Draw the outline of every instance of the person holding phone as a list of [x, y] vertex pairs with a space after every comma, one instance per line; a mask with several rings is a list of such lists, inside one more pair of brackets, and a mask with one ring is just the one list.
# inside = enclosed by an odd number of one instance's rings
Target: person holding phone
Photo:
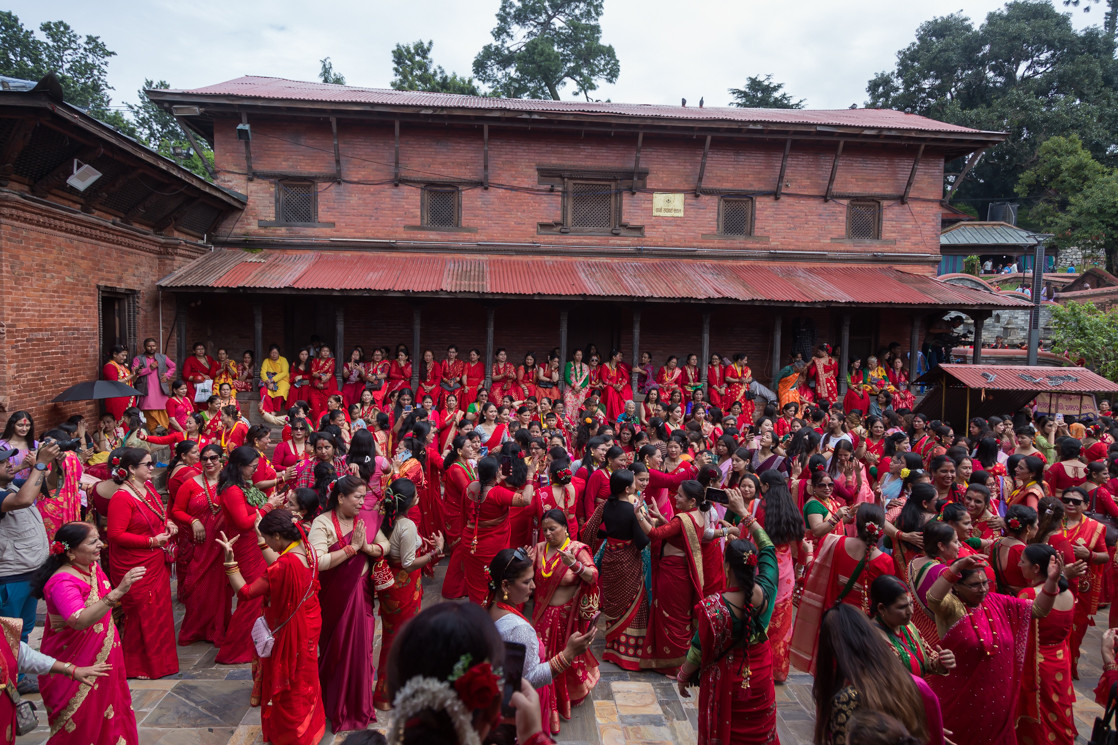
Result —
[[547, 648], [530, 622], [518, 609], [533, 596], [535, 588], [535, 573], [533, 560], [523, 548], [500, 550], [489, 565], [489, 598], [487, 604], [491, 618], [504, 641], [525, 645], [526, 651], [522, 676], [540, 695], [541, 712], [554, 735], [559, 733], [558, 717], [551, 721], [550, 713], [553, 706], [553, 679], [571, 668], [575, 660], [585, 653], [596, 637], [597, 629], [592, 627], [582, 634], [576, 630], [568, 637], [564, 646], [558, 653], [548, 658]]

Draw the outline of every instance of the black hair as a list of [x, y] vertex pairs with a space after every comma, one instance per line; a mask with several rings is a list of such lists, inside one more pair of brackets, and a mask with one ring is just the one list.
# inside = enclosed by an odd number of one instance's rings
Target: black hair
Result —
[[569, 525], [565, 514], [561, 509], [556, 508], [545, 511], [540, 518], [540, 525], [545, 520], [551, 520], [566, 529]]
[[15, 424], [22, 419], [26, 418], [30, 426], [26, 438], [29, 444], [35, 443], [34, 424], [34, 420], [29, 412], [25, 410], [20, 410], [13, 413], [8, 420], [2, 434], [0, 434], [0, 438], [8, 442], [15, 434]]
[[532, 569], [533, 563], [529, 557], [520, 558], [517, 554], [519, 550], [506, 548], [498, 552], [488, 567], [490, 595], [495, 601], [501, 594], [501, 587], [503, 582], [517, 577]]
[[686, 480], [681, 483], [680, 488], [686, 497], [695, 501], [702, 512], [706, 512], [710, 510], [711, 504], [706, 498], [705, 493], [705, 489], [701, 483], [697, 480]]
[[870, 615], [876, 615], [879, 611], [879, 606], [891, 606], [900, 596], [908, 594], [909, 590], [908, 585], [893, 574], [883, 574], [874, 579], [869, 589], [870, 597]]
[[1068, 460], [1079, 457], [1082, 451], [1082, 442], [1078, 439], [1070, 437], [1062, 437], [1057, 440], [1060, 461]]
[[933, 520], [928, 522], [924, 527], [922, 534], [923, 538], [924, 548], [925, 555], [931, 558], [938, 558], [941, 544], [949, 544], [956, 535], [954, 528], [945, 522], [937, 521]]
[[610, 493], [609, 500], [616, 500], [620, 498], [628, 488], [632, 486], [635, 479], [635, 473], [627, 469], [623, 469], [614, 472], [610, 475], [609, 484]]
[[[1008, 507], [1004, 519], [1006, 532], [1015, 535], [1023, 535], [1032, 526], [1038, 525], [1038, 514], [1035, 509], [1026, 505], [1019, 504]], [[1019, 523], [1019, 527], [1015, 529], [1009, 523], [1016, 519]]]
[[244, 490], [252, 486], [251, 482], [246, 482], [241, 472], [242, 468], [246, 467], [254, 461], [258, 460], [260, 456], [256, 449], [248, 445], [243, 445], [234, 449], [230, 454], [228, 459], [219, 476], [217, 490], [220, 495], [230, 484]]
[[911, 533], [920, 532], [928, 521], [924, 508], [928, 501], [936, 499], [937, 493], [933, 485], [925, 483], [916, 483], [912, 485], [912, 490], [896, 521], [896, 526], [900, 532]]
[[759, 481], [768, 488], [763, 491], [763, 498], [759, 493], [758, 498], [762, 498], [765, 512], [765, 528], [772, 542], [778, 546], [800, 540], [804, 536], [805, 526], [803, 515], [795, 506], [795, 502], [784, 474], [774, 469], [770, 469], [760, 473]]
[[383, 509], [383, 518], [380, 528], [381, 533], [387, 538], [391, 538], [392, 533], [397, 521], [400, 517], [406, 517], [408, 511], [416, 499], [417, 490], [413, 480], [406, 478], [396, 478], [385, 487], [382, 503]]
[[[1023, 551], [1024, 558], [1032, 564], [1038, 567], [1042, 576], [1047, 577], [1050, 561], [1056, 557], [1056, 549], [1052, 546], [1048, 544], [1028, 544]], [[1063, 591], [1068, 589], [1069, 585], [1067, 580], [1061, 571], [1058, 578], [1059, 591]]]
[[737, 538], [726, 543], [725, 554], [725, 564], [733, 575], [737, 588], [744, 593], [743, 621], [746, 627], [740, 636], [735, 636], [735, 641], [743, 646], [748, 646], [751, 638], [757, 631], [764, 631], [764, 627], [759, 625], [758, 614], [751, 601], [755, 584], [757, 567], [755, 558], [752, 564], [748, 557], [759, 557], [759, 550], [754, 542], [747, 538]]
[[114, 464], [111, 472], [113, 481], [119, 485], [123, 484], [130, 477], [129, 470], [139, 465], [145, 457], [149, 456], [149, 451], [140, 448], [128, 447], [123, 447], [113, 452], [109, 461], [119, 457], [119, 463]]
[[318, 493], [314, 489], [303, 487], [295, 489], [293, 494], [295, 503], [304, 514], [303, 522], [308, 523], [314, 519], [321, 511], [321, 505]]
[[328, 511], [334, 510], [337, 507], [338, 499], [343, 496], [348, 496], [354, 493], [362, 486], [367, 486], [367, 482], [359, 477], [351, 474], [346, 474], [332, 482], [329, 490], [329, 494], [324, 508]]
[[30, 593], [33, 597], [41, 599], [45, 596], [43, 592], [46, 583], [55, 572], [65, 565], [70, 563], [65, 551], [74, 549], [88, 538], [91, 532], [96, 529], [92, 524], [79, 521], [65, 523], [59, 527], [52, 538], [52, 542], [57, 541], [65, 545], [65, 550], [58, 553], [49, 553], [43, 565], [37, 570], [30, 583]]
[[1044, 485], [1044, 461], [1039, 457], [1035, 455], [1028, 455], [1023, 460], [1025, 468], [1029, 471], [1033, 481], [1040, 485]]
[[166, 474], [172, 474], [177, 466], [181, 463], [182, 459], [186, 455], [197, 446], [197, 442], [190, 440], [185, 440], [176, 444], [174, 450], [174, 455], [166, 469]]
[[303, 537], [295, 524], [296, 516], [285, 508], [276, 508], [264, 514], [260, 521], [258, 528], [259, 532], [262, 536], [277, 536], [288, 541], [300, 541]]

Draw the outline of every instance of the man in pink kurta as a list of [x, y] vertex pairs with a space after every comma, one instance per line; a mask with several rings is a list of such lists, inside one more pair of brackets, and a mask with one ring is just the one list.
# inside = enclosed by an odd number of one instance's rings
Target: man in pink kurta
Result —
[[174, 378], [176, 367], [174, 361], [158, 351], [156, 339], [149, 338], [144, 340], [144, 353], [133, 359], [132, 368], [137, 375], [137, 388], [146, 392], [145, 396], [139, 398], [136, 405], [144, 412], [149, 430], [153, 430], [158, 426], [169, 427], [169, 418], [166, 411], [166, 405], [170, 395], [170, 383]]

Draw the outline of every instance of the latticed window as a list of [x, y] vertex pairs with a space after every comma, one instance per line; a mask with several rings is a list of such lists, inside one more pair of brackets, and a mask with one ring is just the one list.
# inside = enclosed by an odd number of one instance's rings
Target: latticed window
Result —
[[846, 238], [856, 240], [876, 240], [881, 238], [882, 224], [882, 213], [880, 201], [856, 200], [848, 202], [847, 209], [847, 225]]
[[752, 235], [753, 199], [745, 197], [721, 197], [719, 201], [718, 231], [720, 235], [735, 236], [747, 236]]
[[566, 221], [568, 227], [575, 228], [609, 230], [617, 226], [619, 219], [617, 206], [618, 201], [615, 197], [615, 185], [611, 182], [591, 182], [573, 181], [568, 183], [568, 205]]
[[317, 223], [317, 213], [316, 190], [314, 182], [296, 181], [276, 181], [276, 222], [283, 223]]
[[458, 188], [443, 186], [427, 186], [423, 188], [422, 216], [423, 226], [440, 228], [447, 227], [460, 227], [460, 193]]

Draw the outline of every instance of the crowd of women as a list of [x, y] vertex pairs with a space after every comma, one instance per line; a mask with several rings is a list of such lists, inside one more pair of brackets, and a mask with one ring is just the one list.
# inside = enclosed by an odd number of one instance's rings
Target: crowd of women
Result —
[[[625, 669], [672, 675], [684, 697], [698, 687], [699, 742], [776, 742], [776, 688], [794, 667], [815, 674], [816, 742], [887, 742], [954, 743], [1074, 742], [1073, 686], [1085, 632], [1117, 586], [1113, 558], [1118, 512], [1118, 428], [1107, 413], [1083, 422], [1022, 412], [967, 422], [965, 433], [911, 411], [904, 358], [888, 352], [853, 365], [839, 404], [838, 366], [826, 344], [781, 371], [771, 398], [754, 381], [745, 355], [712, 356], [704, 380], [694, 354], [655, 369], [647, 355], [633, 373], [619, 354], [577, 349], [561, 370], [556, 353], [514, 365], [501, 349], [488, 372], [474, 349], [461, 361], [453, 346], [441, 362], [425, 351], [415, 391], [409, 350], [354, 350], [339, 372], [326, 345], [301, 351], [292, 365], [273, 347], [256, 372], [197, 348], [166, 404], [170, 426], [157, 430], [134, 401], [112, 401], [95, 434], [72, 420], [37, 438], [28, 412], [13, 414], [0, 440], [19, 475], [48, 474], [37, 502], [50, 552], [32, 587], [48, 606], [41, 652], [73, 664], [70, 675], [45, 674], [40, 680], [55, 742], [138, 742], [126, 678], [156, 679], [179, 672], [176, 645], [215, 644], [218, 664], [252, 663], [252, 704], [261, 706], [264, 738], [271, 743], [317, 743], [326, 731], [364, 730], [391, 708], [393, 732], [407, 742], [480, 742], [492, 730], [538, 744], [555, 735], [601, 679], [592, 641], [604, 634], [603, 660]], [[522, 687], [501, 707], [505, 653], [523, 648]], [[448, 558], [440, 592], [445, 601], [421, 614], [422, 580]], [[235, 395], [258, 388], [264, 424], [250, 424]], [[175, 635], [171, 576], [185, 613]], [[152, 474], [163, 447], [172, 453], [162, 479]], [[382, 642], [373, 655], [378, 615]]]

